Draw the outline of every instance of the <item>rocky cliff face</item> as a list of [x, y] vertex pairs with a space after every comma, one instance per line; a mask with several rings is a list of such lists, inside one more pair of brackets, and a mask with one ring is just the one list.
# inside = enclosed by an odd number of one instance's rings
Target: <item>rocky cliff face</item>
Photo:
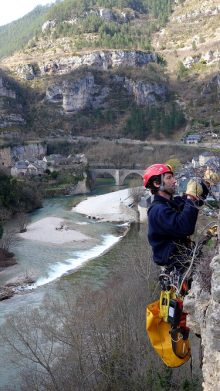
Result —
[[23, 64], [16, 65], [11, 67], [18, 77], [28, 80], [30, 80], [36, 77], [56, 74], [58, 75], [67, 74], [79, 68], [87, 66], [100, 70], [108, 70], [117, 67], [121, 67], [125, 68], [130, 67], [143, 67], [152, 62], [157, 62], [157, 55], [153, 52], [129, 51], [116, 50], [112, 51], [98, 51], [77, 56], [68, 56], [59, 58], [45, 62]]
[[0, 165], [2, 165], [6, 167], [11, 167], [15, 162], [19, 160], [23, 160], [27, 159], [27, 160], [44, 157], [47, 153], [47, 148], [46, 144], [40, 143], [31, 143], [33, 144], [22, 145], [18, 145], [11, 147], [0, 148]]
[[0, 97], [5, 97], [9, 98], [16, 99], [16, 95], [15, 91], [14, 91], [8, 87], [4, 79], [2, 78], [4, 77], [0, 77]]
[[12, 160], [15, 161], [28, 159], [39, 158], [45, 156], [47, 153], [47, 148], [46, 144], [38, 143], [32, 143], [34, 144], [21, 145], [15, 146], [10, 148], [10, 152]]
[[[155, 82], [152, 77], [148, 77], [147, 68], [151, 65], [159, 68], [157, 55], [153, 52], [144, 52], [137, 50], [114, 50], [102, 51], [98, 50], [80, 55], [62, 57], [45, 61], [41, 57], [38, 62], [10, 63], [10, 70], [19, 81], [21, 89], [25, 86], [23, 97], [31, 97], [25, 103], [25, 117], [21, 105], [18, 111], [17, 100], [17, 94], [4, 83], [4, 77], [0, 81], [0, 99], [1, 94], [15, 101], [16, 110], [12, 110], [12, 106], [8, 104], [8, 110], [0, 110], [0, 128], [4, 129], [3, 136], [7, 137], [8, 131], [7, 127], [15, 127], [13, 135], [19, 134], [18, 130], [19, 126], [26, 125], [26, 137], [32, 137], [27, 120], [31, 118], [35, 124], [34, 131], [39, 129], [39, 121], [41, 125], [40, 132], [48, 133], [47, 127], [51, 128], [50, 121], [53, 125], [52, 134], [56, 134], [55, 120], [59, 130], [63, 126], [70, 131], [76, 127], [69, 122], [63, 125], [63, 119], [68, 121], [67, 117], [80, 111], [89, 110], [94, 113], [98, 109], [117, 111], [118, 101], [126, 102], [131, 106], [132, 101], [141, 106], [156, 105], [167, 100], [168, 96], [167, 78], [159, 78], [155, 70]], [[42, 121], [42, 109], [45, 114]], [[85, 120], [77, 123], [84, 124]], [[33, 93], [37, 85], [36, 94]], [[123, 115], [122, 109], [119, 115]], [[29, 89], [28, 94], [25, 92]]]
[[60, 85], [56, 84], [52, 84], [47, 88], [45, 100], [52, 103], [61, 103], [65, 113], [73, 113], [82, 110], [86, 108], [95, 109], [108, 106], [107, 98], [115, 87], [119, 86], [125, 90], [135, 101], [140, 106], [155, 105], [160, 101], [165, 101], [168, 95], [168, 88], [165, 81], [157, 82], [141, 80], [136, 81], [124, 76], [115, 75], [108, 77], [108, 81], [104, 85], [101, 81], [96, 82], [93, 73], [89, 72], [82, 77], [74, 81], [68, 80], [64, 80]]
[[189, 326], [192, 331], [201, 335], [201, 341], [203, 348], [203, 360], [202, 367], [204, 380], [203, 383], [203, 391], [218, 391], [220, 388], [220, 253], [218, 256], [214, 257], [210, 265], [212, 272], [211, 287], [211, 291], [209, 292], [204, 289], [198, 281], [193, 282], [191, 293], [186, 298], [184, 301], [184, 310], [189, 313], [188, 318], [188, 322]]
[[13, 86], [11, 86], [9, 82], [5, 76], [0, 76], [0, 129], [9, 128], [16, 126], [21, 126], [25, 124], [25, 119], [23, 115], [23, 110], [22, 106], [17, 97], [16, 91]]

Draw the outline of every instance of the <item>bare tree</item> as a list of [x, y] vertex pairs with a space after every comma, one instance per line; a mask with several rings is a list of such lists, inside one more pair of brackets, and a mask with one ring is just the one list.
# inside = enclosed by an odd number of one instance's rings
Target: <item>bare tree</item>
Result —
[[17, 240], [16, 235], [16, 231], [14, 230], [9, 230], [5, 231], [1, 240], [0, 241], [0, 248], [4, 249], [5, 251], [9, 252], [11, 248], [16, 242]]
[[27, 226], [29, 222], [29, 218], [27, 214], [23, 212], [20, 212], [17, 216], [17, 223], [19, 228], [19, 232], [22, 233], [27, 231]]
[[[69, 284], [67, 289], [61, 284], [62, 296], [48, 296], [42, 309], [34, 310], [27, 309], [15, 316], [10, 316], [5, 326], [2, 330], [2, 344], [7, 345], [11, 348], [16, 362], [23, 362], [24, 370], [22, 376], [22, 390], [65, 391], [89, 390], [93, 391], [142, 390], [146, 389], [152, 391], [160, 390], [158, 372], [163, 378], [163, 366], [157, 357], [152, 351], [147, 339], [145, 328], [145, 317], [146, 305], [153, 298], [150, 290], [155, 289], [154, 278], [149, 269], [145, 273], [144, 269], [150, 261], [146, 248], [145, 230], [136, 226], [132, 228], [134, 237], [129, 232], [121, 243], [120, 252], [116, 249], [112, 254], [112, 259], [115, 265], [112, 275], [105, 283], [104, 289], [95, 289], [84, 284], [81, 295], [75, 285]], [[179, 373], [177, 368], [175, 373], [171, 373], [169, 380], [171, 391], [181, 389], [181, 381], [187, 376], [182, 369]], [[151, 282], [146, 284], [146, 278]]]
[[145, 191], [145, 189], [144, 188], [139, 186], [140, 187], [130, 187], [129, 190], [129, 194], [131, 197], [134, 203], [135, 204], [137, 205], [140, 201], [142, 196], [144, 195]]

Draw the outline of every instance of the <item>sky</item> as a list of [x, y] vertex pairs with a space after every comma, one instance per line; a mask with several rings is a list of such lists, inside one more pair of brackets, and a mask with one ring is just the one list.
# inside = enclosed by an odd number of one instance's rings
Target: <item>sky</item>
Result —
[[49, 4], [54, 2], [56, 0], [0, 0], [1, 5], [0, 16], [0, 26], [4, 25], [20, 18], [26, 14], [31, 11], [38, 5], [44, 5]]

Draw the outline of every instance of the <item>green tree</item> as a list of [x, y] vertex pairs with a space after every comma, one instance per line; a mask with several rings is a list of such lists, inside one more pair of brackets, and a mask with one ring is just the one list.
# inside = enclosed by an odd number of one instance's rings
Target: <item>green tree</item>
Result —
[[186, 68], [182, 62], [183, 61], [179, 61], [177, 65], [177, 78], [180, 79], [186, 76], [188, 72], [187, 68]]
[[175, 158], [170, 158], [170, 159], [166, 161], [166, 164], [170, 165], [173, 169], [173, 170], [177, 170], [181, 167], [181, 163], [179, 159]]

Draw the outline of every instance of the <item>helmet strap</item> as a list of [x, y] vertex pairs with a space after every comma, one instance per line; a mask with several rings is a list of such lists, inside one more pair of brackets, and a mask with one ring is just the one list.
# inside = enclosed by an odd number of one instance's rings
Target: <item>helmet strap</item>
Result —
[[162, 173], [161, 175], [161, 183], [159, 189], [159, 190], [167, 192], [165, 190], [164, 178], [164, 176]]

